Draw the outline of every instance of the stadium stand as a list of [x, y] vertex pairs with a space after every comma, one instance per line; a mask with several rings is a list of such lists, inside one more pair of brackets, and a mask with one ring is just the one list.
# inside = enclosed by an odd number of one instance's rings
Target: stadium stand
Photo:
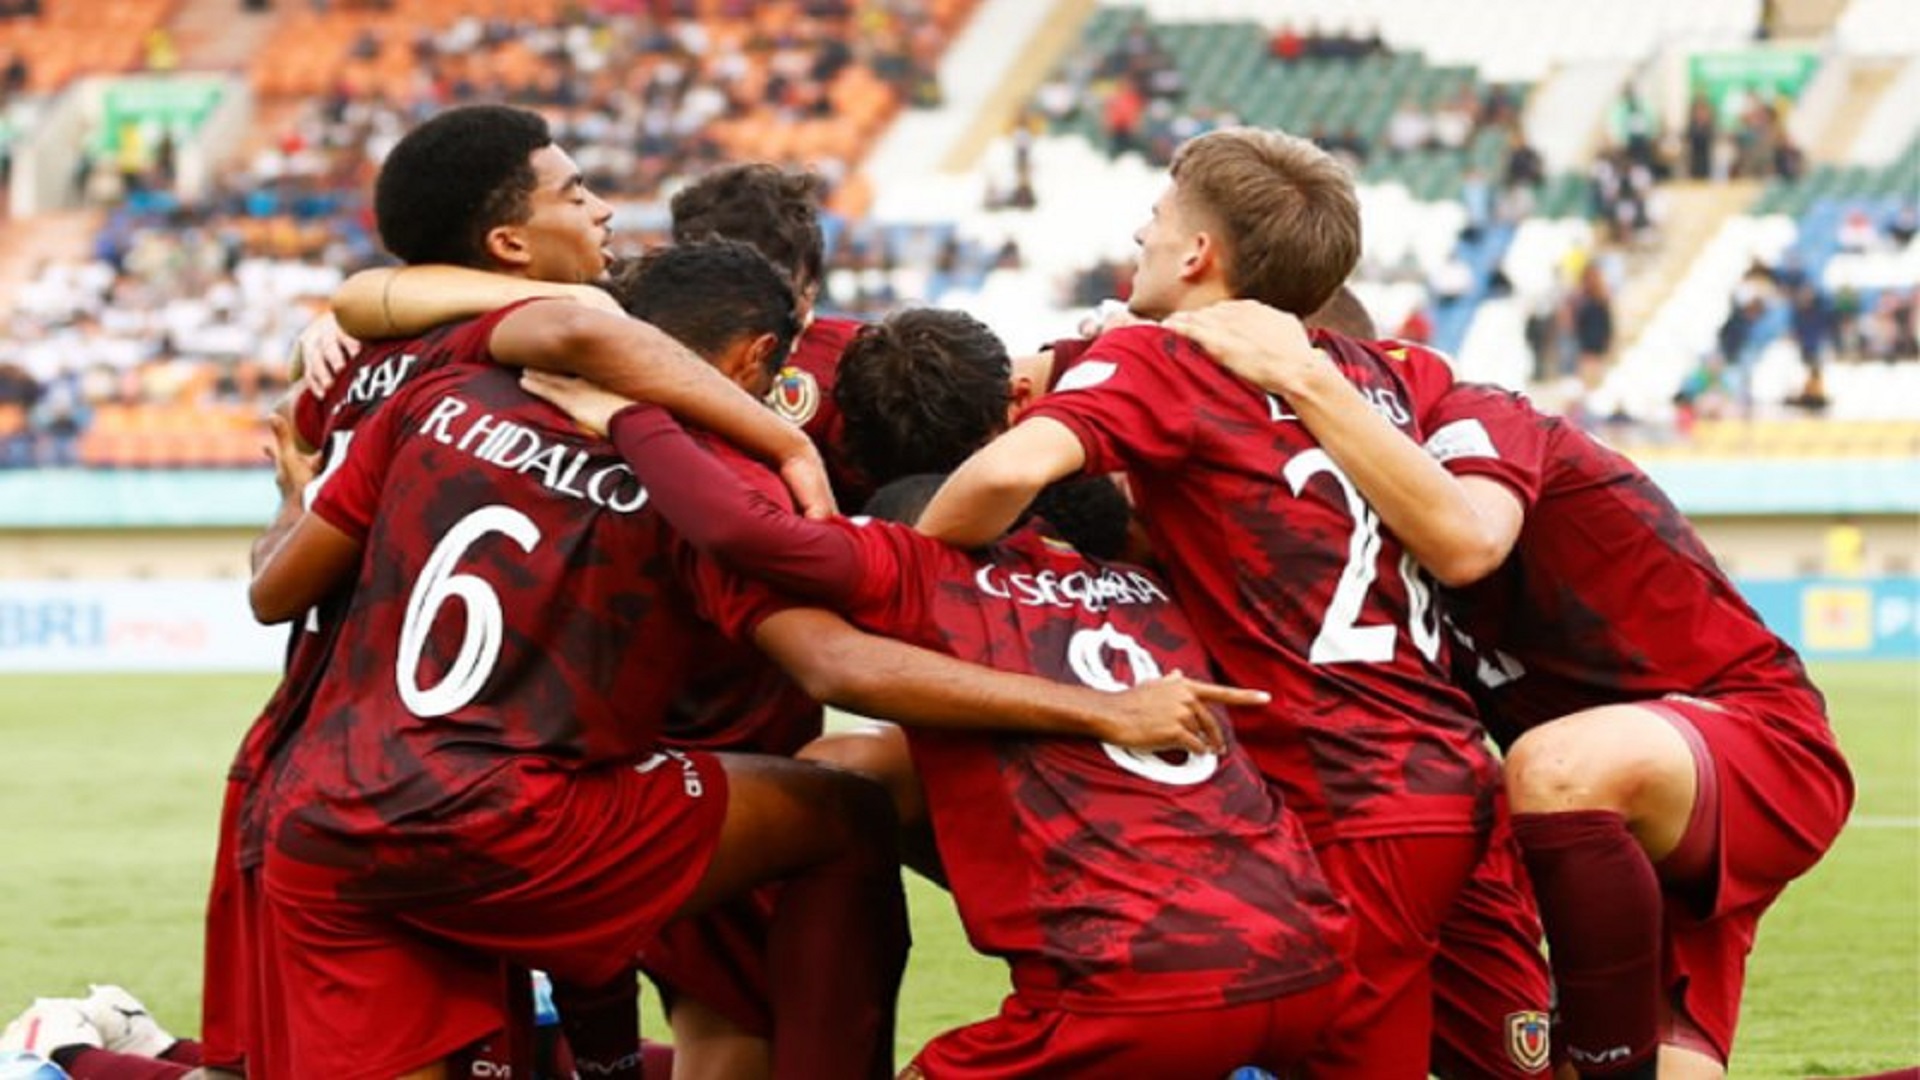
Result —
[[[251, 463], [252, 438], [185, 438], [183, 410], [211, 408], [205, 432], [245, 427], [218, 414], [258, 409], [279, 385], [275, 372], [296, 327], [342, 273], [378, 260], [363, 199], [373, 164], [414, 116], [476, 93], [536, 104], [554, 114], [596, 187], [616, 195], [628, 244], [656, 241], [673, 184], [711, 162], [751, 156], [813, 165], [833, 180], [826, 307], [860, 314], [919, 299], [977, 309], [1018, 344], [1070, 331], [1076, 309], [1124, 287], [1132, 221], [1158, 191], [1164, 157], [1182, 137], [1233, 120], [1288, 126], [1350, 157], [1362, 180], [1368, 249], [1355, 285], [1383, 330], [1425, 338], [1456, 355], [1463, 374], [1518, 386], [1635, 439], [1671, 445], [1697, 420], [1823, 407], [1835, 418], [1910, 415], [1914, 203], [1920, 166], [1920, 71], [1897, 0], [1858, 0], [1797, 24], [1815, 61], [1794, 108], [1738, 91], [1693, 129], [1684, 56], [1745, 50], [1771, 9], [1752, 0], [1608, 5], [1604, 33], [1592, 13], [1542, 12], [1515, 0], [1488, 0], [1452, 11], [1366, 0], [1329, 12], [1302, 0], [1013, 5], [987, 0], [774, 3], [501, 0], [480, 17], [452, 0], [395, 0], [381, 4], [283, 5], [224, 42], [254, 41], [239, 90], [253, 116], [231, 162], [199, 193], [171, 162], [203, 139], [194, 126], [143, 131], [132, 151], [98, 135], [93, 169], [76, 183], [101, 209], [86, 268], [57, 257], [16, 294], [0, 354], [11, 418], [0, 424], [0, 462]], [[44, 69], [37, 53], [83, 22], [75, 0], [51, 0], [40, 18], [0, 21], [0, 56], [35, 53], [10, 100], [43, 107], [80, 74], [166, 66], [169, 34], [191, 55], [221, 55], [200, 3], [116, 0], [100, 43]], [[1788, 261], [1819, 289], [1833, 337], [1818, 379], [1803, 360], [1786, 287], [1766, 279], [1758, 311], [1730, 321], [1736, 289]], [[967, 170], [938, 171], [970, 125], [1001, 106], [1015, 122]], [[67, 344], [90, 334], [120, 341], [88, 374]], [[1011, 26], [1030, 42], [1026, 56], [1005, 55]], [[1721, 358], [1724, 334], [1739, 337], [1741, 357]], [[1002, 86], [1037, 87], [1007, 107]], [[1742, 179], [1743, 160], [1768, 178]]]

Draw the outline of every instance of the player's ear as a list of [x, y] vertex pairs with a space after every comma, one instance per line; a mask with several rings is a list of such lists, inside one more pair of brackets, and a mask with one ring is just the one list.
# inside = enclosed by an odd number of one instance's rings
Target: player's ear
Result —
[[485, 238], [486, 253], [496, 262], [508, 268], [524, 268], [532, 262], [532, 250], [521, 228], [517, 225], [503, 224], [489, 230]]
[[1202, 229], [1194, 233], [1189, 242], [1188, 250], [1182, 262], [1181, 274], [1182, 280], [1190, 282], [1199, 281], [1217, 270], [1223, 270], [1221, 263], [1223, 252], [1213, 233]]
[[1033, 404], [1038, 395], [1033, 378], [1025, 374], [1015, 374], [1010, 381], [1010, 389], [1006, 420], [1009, 427], [1016, 423], [1021, 415]]

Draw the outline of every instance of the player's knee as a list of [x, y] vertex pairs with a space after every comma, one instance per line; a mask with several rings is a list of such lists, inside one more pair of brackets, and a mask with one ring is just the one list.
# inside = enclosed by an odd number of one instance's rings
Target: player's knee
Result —
[[1527, 733], [1514, 743], [1505, 760], [1505, 781], [1511, 807], [1515, 813], [1536, 813], [1596, 809], [1623, 809], [1614, 803], [1613, 776], [1607, 763], [1581, 753], [1580, 740], [1560, 738], [1543, 727]]
[[1510, 804], [1517, 814], [1577, 810], [1609, 810], [1634, 818], [1656, 793], [1691, 775], [1691, 757], [1683, 742], [1666, 730], [1639, 723], [1640, 718], [1582, 716], [1532, 730], [1516, 741], [1506, 757], [1505, 778]]

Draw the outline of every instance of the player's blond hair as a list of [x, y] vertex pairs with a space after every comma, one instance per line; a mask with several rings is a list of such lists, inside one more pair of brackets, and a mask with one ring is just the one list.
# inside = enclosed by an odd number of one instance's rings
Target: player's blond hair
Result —
[[1358, 198], [1351, 175], [1342, 163], [1309, 141], [1276, 130], [1238, 127], [1217, 130], [1187, 141], [1176, 152], [1169, 167], [1181, 201], [1215, 225], [1224, 250], [1226, 283], [1236, 297], [1257, 300], [1304, 318], [1318, 309], [1348, 277], [1362, 253]]

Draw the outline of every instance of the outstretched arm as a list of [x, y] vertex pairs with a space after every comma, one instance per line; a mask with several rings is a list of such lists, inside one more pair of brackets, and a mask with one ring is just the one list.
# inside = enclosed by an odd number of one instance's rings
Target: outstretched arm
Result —
[[859, 713], [921, 727], [1091, 737], [1135, 750], [1182, 749], [1192, 752], [1219, 752], [1225, 744], [1215, 705], [1246, 706], [1265, 703], [1268, 694], [1196, 681], [1176, 673], [1117, 694], [986, 668], [858, 630], [833, 613], [818, 609], [790, 608], [765, 618], [754, 632], [754, 642], [818, 700]]
[[1380, 414], [1325, 354], [1313, 346], [1299, 318], [1253, 301], [1232, 301], [1169, 317], [1166, 327], [1192, 339], [1226, 368], [1262, 389], [1281, 395], [1416, 560], [1445, 585], [1462, 586], [1486, 577], [1506, 559], [1523, 525], [1523, 504], [1503, 483], [1479, 477], [1455, 477], [1419, 445]]
[[802, 430], [785, 421], [671, 337], [647, 323], [570, 304], [534, 302], [508, 313], [495, 327], [489, 344], [494, 358], [504, 364], [580, 376], [624, 397], [660, 405], [688, 423], [715, 433], [774, 466], [788, 484], [798, 504], [809, 517], [823, 517], [833, 512], [833, 501], [820, 454]]
[[621, 312], [611, 295], [597, 286], [547, 282], [449, 265], [423, 265], [371, 269], [356, 273], [344, 281], [333, 297], [332, 306], [339, 329], [354, 337], [365, 340], [415, 336], [444, 323], [477, 316], [521, 300], [549, 297], [567, 299], [614, 314]]
[[734, 571], [758, 579], [799, 597], [840, 607], [851, 601], [864, 581], [855, 541], [840, 529], [802, 517], [753, 486], [693, 439], [671, 415], [655, 405], [637, 403], [582, 380], [529, 370], [521, 378], [524, 389], [564, 410], [584, 429], [609, 436], [648, 493], [652, 505], [685, 540]]
[[924, 511], [917, 526], [920, 532], [962, 547], [976, 547], [992, 541], [1014, 524], [1042, 489], [1056, 481], [1079, 473], [1087, 458], [1078, 437], [1064, 424], [1046, 417], [1033, 417], [1022, 421], [970, 457], [947, 480]]

